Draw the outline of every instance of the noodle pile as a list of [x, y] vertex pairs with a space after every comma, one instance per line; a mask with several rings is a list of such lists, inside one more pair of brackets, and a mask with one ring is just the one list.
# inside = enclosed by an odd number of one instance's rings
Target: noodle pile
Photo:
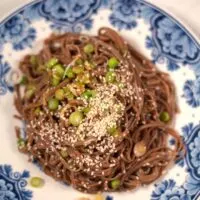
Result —
[[[176, 102], [175, 88], [168, 75], [158, 70], [155, 66], [136, 51], [113, 30], [108, 28], [101, 28], [96, 36], [91, 36], [75, 33], [67, 33], [63, 35], [53, 35], [45, 41], [44, 46], [39, 54], [26, 56], [20, 64], [20, 69], [24, 76], [22, 82], [16, 85], [15, 105], [20, 115], [17, 117], [26, 122], [26, 140], [20, 138], [19, 128], [16, 129], [20, 151], [29, 155], [30, 159], [39, 162], [44, 172], [55, 179], [71, 185], [78, 190], [90, 193], [95, 193], [99, 191], [122, 191], [134, 189], [140, 186], [151, 183], [164, 174], [169, 166], [178, 159], [183, 147], [182, 140], [179, 134], [171, 127], [178, 109]], [[168, 144], [170, 138], [174, 138], [175, 144], [172, 149]], [[53, 67], [59, 65], [60, 67]]]

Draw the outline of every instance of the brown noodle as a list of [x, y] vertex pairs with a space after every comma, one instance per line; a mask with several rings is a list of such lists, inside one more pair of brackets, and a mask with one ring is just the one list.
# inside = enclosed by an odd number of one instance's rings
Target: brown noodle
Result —
[[[20, 64], [20, 69], [24, 75], [28, 78], [28, 84], [36, 86], [33, 96], [27, 100], [21, 91], [21, 84], [16, 84], [16, 91], [15, 104], [21, 118], [26, 122], [26, 146], [20, 149], [23, 152], [28, 154], [30, 158], [38, 161], [45, 173], [56, 179], [71, 185], [78, 190], [90, 193], [94, 193], [98, 191], [121, 191], [134, 189], [144, 184], [150, 184], [161, 176], [166, 170], [179, 156], [183, 148], [182, 140], [180, 136], [175, 130], [170, 127], [178, 110], [176, 102], [175, 90], [174, 86], [169, 77], [169, 75], [160, 71], [148, 60], [141, 55], [121, 37], [114, 31], [108, 28], [101, 28], [96, 37], [74, 33], [67, 33], [63, 35], [53, 35], [45, 41], [44, 47], [40, 53], [36, 55], [37, 60], [37, 64], [33, 65], [30, 61], [30, 55], [25, 57]], [[112, 137], [111, 143], [115, 143], [115, 150], [110, 152], [109, 147], [102, 153], [97, 147], [100, 141], [93, 137], [78, 141], [72, 144], [67, 138], [73, 133], [71, 125], [59, 117], [48, 111], [47, 102], [54, 94], [56, 90], [65, 86], [71, 82], [67, 79], [63, 80], [58, 86], [52, 87], [50, 81], [52, 74], [44, 69], [45, 63], [52, 58], [57, 58], [63, 66], [68, 66], [77, 56], [83, 59], [92, 61], [96, 66], [93, 70], [92, 75], [97, 83], [101, 83], [100, 77], [104, 76], [108, 59], [113, 56], [120, 61], [122, 70], [118, 72], [123, 76], [128, 77], [125, 82], [130, 83], [134, 91], [128, 96], [119, 96], [120, 101], [125, 105], [125, 110], [120, 122], [120, 135], [117, 137]], [[69, 101], [65, 100], [62, 107], [69, 105], [71, 112], [83, 103], [81, 100], [75, 100]], [[135, 145], [142, 141], [146, 148], [145, 154], [138, 157], [134, 152]], [[83, 51], [83, 47], [90, 42], [94, 47], [94, 53], [88, 57]], [[169, 113], [171, 120], [167, 123], [160, 122], [159, 115], [164, 111]], [[120, 180], [120, 185], [116, 190], [111, 187], [111, 181], [116, 179]], [[169, 147], [168, 141], [171, 136], [175, 141], [175, 148]], [[35, 109], [39, 107], [43, 110], [43, 114], [39, 115], [34, 114]], [[63, 157], [60, 152], [62, 148], [67, 151], [67, 157]], [[74, 162], [78, 158], [80, 160], [87, 157], [85, 162]], [[96, 84], [90, 83], [87, 88], [95, 88]], [[60, 138], [65, 135], [65, 139], [52, 141], [56, 138]], [[97, 159], [97, 164], [90, 164], [90, 161], [95, 163]], [[17, 135], [19, 138], [19, 129], [17, 129]], [[109, 137], [103, 139], [109, 142]]]

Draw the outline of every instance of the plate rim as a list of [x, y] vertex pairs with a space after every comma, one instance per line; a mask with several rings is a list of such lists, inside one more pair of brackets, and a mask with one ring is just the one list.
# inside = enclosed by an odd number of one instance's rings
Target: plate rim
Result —
[[[197, 40], [194, 35], [196, 34], [191, 30], [190, 29], [186, 24], [179, 19], [174, 16], [169, 12], [167, 12], [164, 10], [151, 3], [147, 2], [145, 1], [147, 0], [135, 0], [136, 2], [140, 2], [148, 6], [149, 7], [154, 9], [158, 11], [165, 16], [170, 19], [176, 24], [180, 27], [179, 28], [192, 40], [197, 47], [199, 52], [200, 48], [200, 38]], [[5, 17], [1, 18], [0, 19], [0, 26], [6, 22], [8, 20], [14, 16], [28, 7], [37, 3], [44, 1], [45, 0], [30, 0], [30, 2], [25, 2], [27, 3], [22, 4], [17, 8], [14, 9], [9, 12], [8, 13]]]
[[[200, 37], [198, 37], [198, 34], [188, 25], [181, 19], [177, 15], [170, 11], [166, 8], [165, 9], [158, 6], [150, 2], [147, 1], [149, 0], [136, 0], [134, 1], [140, 2], [158, 11], [162, 14], [171, 19], [174, 23], [178, 25], [181, 30], [184, 31], [185, 34], [190, 37], [190, 39], [195, 43], [200, 51]], [[0, 18], [0, 26], [3, 24], [18, 13], [23, 10], [27, 7], [43, 1], [46, 1], [44, 0], [29, 0], [29, 2], [21, 3], [17, 8], [13, 8], [6, 14]]]

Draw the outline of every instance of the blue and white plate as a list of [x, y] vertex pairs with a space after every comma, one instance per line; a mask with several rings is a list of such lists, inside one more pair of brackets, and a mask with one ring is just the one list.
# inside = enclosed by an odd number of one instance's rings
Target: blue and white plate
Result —
[[[97, 34], [97, 30], [103, 26], [111, 27], [119, 31], [121, 35], [125, 38], [140, 51], [154, 62], [161, 70], [166, 71], [170, 74], [176, 85], [178, 96], [178, 100], [181, 111], [177, 118], [176, 124], [176, 128], [183, 136], [187, 149], [187, 153], [184, 159], [180, 161], [162, 178], [154, 184], [131, 192], [105, 194], [106, 200], [139, 200], [195, 200], [200, 199], [200, 90], [200, 46], [186, 29], [174, 19], [159, 9], [147, 3], [137, 0], [39, 0], [29, 4], [18, 10], [4, 20], [0, 24], [0, 200], [53, 200], [57, 199], [62, 200], [76, 200], [82, 197], [87, 197], [92, 200], [96, 200], [94, 196], [86, 195], [78, 192], [70, 187], [58, 182], [47, 176], [35, 165], [28, 162], [27, 157], [18, 152], [16, 143], [14, 127], [17, 122], [12, 118], [16, 111], [13, 105], [13, 85], [18, 78], [18, 65], [20, 60], [28, 53], [32, 52], [36, 53], [41, 49], [43, 40], [49, 36], [52, 32], [82, 32], [92, 34]], [[45, 180], [45, 184], [43, 188], [37, 189], [31, 188], [28, 183], [30, 176], [37, 176], [41, 177]], [[21, 125], [21, 137], [26, 136], [22, 125]]]

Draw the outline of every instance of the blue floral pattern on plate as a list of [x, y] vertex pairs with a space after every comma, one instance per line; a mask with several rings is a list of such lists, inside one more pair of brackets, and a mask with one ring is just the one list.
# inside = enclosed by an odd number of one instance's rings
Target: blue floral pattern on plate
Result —
[[152, 200], [170, 200], [174, 199], [179, 200], [197, 200], [200, 196], [200, 142], [200, 124], [195, 126], [191, 123], [189, 123], [189, 124], [183, 127], [182, 129], [187, 151], [185, 161], [187, 164], [187, 171], [189, 172], [185, 182], [184, 185], [178, 186], [177, 186], [175, 181], [173, 180], [167, 180], [157, 185], [155, 185], [155, 189], [152, 194]]
[[13, 87], [9, 85], [6, 81], [6, 76], [9, 71], [10, 71], [10, 67], [8, 63], [7, 62], [3, 62], [2, 57], [1, 55], [0, 57], [0, 95], [2, 95], [6, 94], [7, 91], [11, 91], [11, 92], [13, 91]]
[[51, 26], [54, 30], [62, 32], [71, 31], [80, 32], [83, 26], [87, 29], [91, 29], [93, 21], [91, 18], [92, 14], [94, 14], [97, 10], [99, 8], [102, 6], [108, 6], [108, 0], [81, 0], [83, 1], [75, 0], [45, 0], [45, 1], [35, 4], [31, 6], [23, 12], [24, 17], [31, 21], [38, 19], [42, 17], [52, 22]]
[[153, 39], [162, 56], [166, 57], [170, 60], [172, 60], [178, 62], [194, 62], [199, 58], [199, 54], [197, 46], [195, 45], [191, 39], [186, 35], [182, 29], [170, 19], [160, 14], [156, 15], [152, 19], [153, 34], [154, 35]]
[[8, 42], [12, 44], [14, 49], [17, 50], [21, 50], [27, 47], [31, 47], [31, 45], [34, 40], [36, 36], [36, 30], [30, 26], [30, 24], [27, 19], [26, 21], [23, 16], [24, 15], [18, 14], [9, 19], [7, 22], [0, 26], [0, 35], [1, 39], [5, 42]]
[[17, 172], [13, 172], [12, 167], [9, 165], [0, 165], [0, 200], [31, 200], [32, 198], [32, 192], [29, 190], [25, 189], [27, 183], [26, 179], [30, 176], [28, 171], [26, 171], [26, 170], [21, 173]]
[[[145, 36], [146, 39], [144, 44], [151, 53], [152, 62], [164, 64], [170, 72], [175, 72], [189, 66], [190, 70], [194, 72], [194, 78], [187, 78], [184, 82], [182, 90], [184, 100], [189, 108], [194, 110], [200, 107], [200, 54], [199, 45], [181, 25], [165, 13], [143, 1], [137, 0], [66, 0], [40, 0], [30, 4], [21, 9], [5, 20], [0, 25], [0, 95], [5, 95], [8, 91], [12, 92], [13, 88], [6, 78], [12, 68], [9, 62], [8, 57], [4, 58], [3, 53], [8, 44], [11, 46], [13, 51], [20, 52], [32, 47], [38, 36], [36, 21], [44, 20], [46, 24], [52, 31], [65, 32], [71, 31], [78, 32], [85, 30], [90, 30], [96, 25], [94, 19], [104, 6], [108, 11], [107, 20], [110, 25], [120, 30], [133, 31], [139, 26], [142, 20], [148, 26], [149, 31]], [[185, 159], [177, 162], [178, 166], [186, 170], [188, 175], [184, 184], [180, 185], [173, 179], [165, 180], [157, 184], [152, 192], [151, 200], [197, 200], [200, 194], [200, 125], [194, 125], [191, 123], [182, 128], [187, 151]], [[12, 172], [11, 166], [0, 166], [0, 200], [16, 200], [21, 199], [26, 200], [30, 200], [32, 196], [32, 192], [25, 189], [26, 183], [25, 179], [29, 177], [29, 173], [25, 171], [21, 174]], [[10, 181], [11, 180], [21, 184], [19, 188]], [[105, 200], [114, 200], [115, 197], [107, 196]]]
[[[154, 62], [166, 62], [169, 71], [174, 71], [179, 69], [181, 64], [190, 64], [194, 65], [193, 72], [200, 71], [200, 65], [198, 64], [200, 59], [200, 53], [199, 48], [195, 42], [191, 38], [182, 28], [169, 17], [165, 16], [164, 14], [153, 8], [144, 4], [139, 1], [134, 0], [130, 1], [115, 0], [113, 4], [113, 12], [110, 16], [110, 20], [113, 25], [119, 29], [131, 29], [136, 27], [137, 23], [137, 18], [141, 17], [150, 25], [151, 35], [146, 37], [146, 47], [152, 50], [152, 57]], [[197, 107], [200, 106], [199, 99], [199, 93], [198, 80], [196, 81], [190, 81], [185, 83], [184, 91], [186, 100], [187, 103], [193, 107]]]
[[200, 77], [199, 77], [195, 80], [188, 80], [185, 82], [183, 90], [184, 90], [184, 96], [188, 104], [192, 106], [192, 107], [196, 107], [200, 106]]
[[113, 11], [111, 15], [110, 16], [110, 20], [112, 24], [120, 29], [131, 29], [136, 27], [137, 25], [136, 19], [139, 17], [139, 9], [140, 2], [133, 0], [115, 0], [112, 5], [112, 9]]
[[170, 179], [169, 181], [164, 181], [158, 185], [156, 185], [156, 189], [153, 191], [151, 200], [191, 200], [191, 198], [186, 192], [184, 189], [185, 188], [177, 187], [175, 181]]
[[[150, 25], [151, 35], [146, 37], [146, 47], [152, 50], [152, 58], [154, 62], [166, 62], [168, 70], [173, 71], [180, 69], [180, 64], [189, 64], [194, 65], [193, 70], [195, 71], [200, 69], [200, 52], [198, 46], [183, 28], [182, 28], [169, 17], [155, 9], [137, 0], [114, 0], [110, 1], [106, 0], [85, 0], [81, 1], [75, 0], [47, 0], [34, 4], [28, 7], [17, 15], [15, 15], [0, 27], [0, 35], [4, 42], [10, 42], [15, 50], [22, 50], [27, 47], [31, 47], [32, 43], [36, 37], [36, 32], [35, 28], [31, 27], [31, 22], [37, 19], [45, 18], [47, 20], [51, 22], [50, 25], [55, 31], [64, 32], [72, 31], [79, 32], [84, 28], [90, 30], [94, 24], [92, 17], [102, 6], [112, 9], [109, 19], [112, 25], [120, 29], [134, 29], [137, 25], [138, 18], [142, 18]], [[185, 83], [184, 91], [186, 102], [193, 107], [199, 107], [199, 91], [197, 86], [196, 88], [196, 80]], [[0, 44], [0, 49], [2, 49], [3, 43], [1, 39]]]
[[[187, 152], [186, 159], [187, 165], [190, 170], [190, 174], [197, 180], [200, 181], [200, 144], [199, 146], [200, 138], [200, 125], [195, 126], [192, 124], [190, 124], [190, 129], [188, 128], [189, 131], [189, 135], [185, 141], [187, 146]], [[184, 133], [184, 134], [188, 134], [186, 131]], [[184, 130], [186, 130], [185, 126], [184, 129]]]

